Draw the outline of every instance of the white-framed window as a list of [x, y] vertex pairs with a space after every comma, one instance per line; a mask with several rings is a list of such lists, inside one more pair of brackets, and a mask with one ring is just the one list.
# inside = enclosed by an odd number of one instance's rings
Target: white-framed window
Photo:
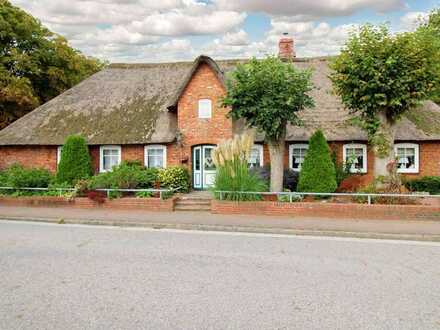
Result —
[[62, 146], [58, 146], [57, 149], [57, 165], [60, 163], [62, 150]]
[[146, 147], [145, 145], [145, 150], [144, 154], [145, 156], [144, 163], [146, 167], [153, 168], [165, 168], [166, 166], [166, 162], [167, 156], [166, 151], [167, 149], [165, 145], [147, 145]]
[[114, 166], [118, 166], [121, 162], [121, 146], [115, 145], [109, 145], [105, 146], [100, 146], [100, 172], [106, 172], [111, 171]]
[[411, 143], [399, 143], [395, 145], [395, 154], [397, 161], [398, 173], [419, 173], [419, 145]]
[[211, 118], [212, 114], [212, 101], [209, 99], [200, 99], [198, 102], [198, 117], [203, 119], [207, 119]]
[[298, 172], [301, 170], [302, 166], [303, 163], [308, 150], [308, 144], [291, 144], [289, 147], [289, 167], [293, 170]]
[[252, 147], [248, 163], [250, 168], [257, 167], [261, 167], [264, 165], [263, 156], [263, 145], [256, 144]]
[[345, 144], [343, 147], [343, 158], [344, 164], [351, 163], [350, 172], [353, 173], [367, 173], [367, 146], [364, 144]]

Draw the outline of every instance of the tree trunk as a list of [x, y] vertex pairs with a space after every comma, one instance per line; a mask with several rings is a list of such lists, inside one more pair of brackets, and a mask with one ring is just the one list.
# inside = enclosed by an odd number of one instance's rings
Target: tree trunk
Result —
[[271, 165], [270, 168], [271, 173], [270, 182], [270, 188], [271, 192], [283, 192], [283, 183], [284, 163], [285, 141], [285, 133], [276, 141], [272, 140], [268, 141]]
[[377, 116], [379, 117], [380, 125], [377, 131], [374, 136], [374, 140], [373, 142], [375, 159], [374, 160], [374, 173], [376, 177], [384, 176], [388, 176], [387, 166], [390, 162], [395, 161], [394, 145], [395, 133], [396, 128], [394, 124], [388, 119], [384, 113], [381, 113]]

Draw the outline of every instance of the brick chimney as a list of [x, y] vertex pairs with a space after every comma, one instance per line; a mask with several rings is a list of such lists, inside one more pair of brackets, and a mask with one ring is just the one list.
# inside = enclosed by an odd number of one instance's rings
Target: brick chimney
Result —
[[294, 43], [293, 38], [289, 37], [287, 33], [284, 33], [284, 36], [280, 39], [279, 44], [279, 53], [278, 55], [280, 59], [287, 61], [287, 60], [291, 60], [296, 57], [296, 55], [294, 49]]

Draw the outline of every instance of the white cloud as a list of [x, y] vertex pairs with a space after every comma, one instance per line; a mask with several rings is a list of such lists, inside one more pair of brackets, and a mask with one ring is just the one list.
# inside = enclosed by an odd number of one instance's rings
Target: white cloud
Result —
[[221, 42], [225, 45], [230, 46], [242, 46], [247, 45], [249, 44], [248, 35], [244, 30], [240, 30], [236, 32], [229, 32], [224, 35]]
[[265, 0], [213, 0], [222, 9], [243, 11], [262, 12], [273, 15], [290, 16], [296, 16], [301, 15], [313, 17], [334, 16], [344, 16], [349, 15], [359, 10], [366, 9], [374, 10], [380, 12], [384, 12], [404, 7], [404, 0], [327, 0], [323, 1], [307, 0], [273, 0], [269, 1]]
[[430, 13], [422, 12], [409, 12], [400, 18], [400, 24], [402, 29], [406, 31], [412, 31], [416, 29], [420, 24], [428, 18], [429, 14]]

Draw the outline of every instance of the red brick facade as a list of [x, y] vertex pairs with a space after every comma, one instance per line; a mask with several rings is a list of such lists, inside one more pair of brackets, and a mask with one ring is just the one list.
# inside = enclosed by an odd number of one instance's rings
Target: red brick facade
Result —
[[[217, 144], [222, 140], [231, 138], [233, 134], [232, 120], [226, 117], [228, 110], [219, 106], [220, 99], [225, 93], [224, 87], [215, 73], [208, 64], [202, 63], [198, 68], [184, 90], [178, 102], [176, 113], [180, 138], [178, 143], [167, 144], [167, 166], [184, 165], [192, 169], [192, 147], [203, 144]], [[27, 167], [43, 167], [55, 172], [57, 164], [57, 146], [2, 146], [0, 150], [0, 168], [5, 168], [15, 163], [20, 163]], [[408, 176], [440, 175], [440, 142], [423, 142], [419, 144], [420, 158], [419, 162], [420, 166], [419, 174], [408, 174]], [[121, 160], [136, 160], [144, 163], [144, 145], [121, 145]], [[209, 99], [212, 103], [212, 116], [208, 119], [199, 119], [198, 114], [198, 103], [199, 99]], [[362, 183], [369, 183], [373, 178], [374, 156], [369, 147], [368, 152], [368, 172], [362, 176]], [[100, 146], [90, 146], [90, 151], [95, 172], [99, 172]], [[336, 151], [338, 161], [342, 162], [343, 142], [330, 142], [330, 147]], [[270, 163], [268, 148], [265, 144], [263, 151], [265, 165]], [[285, 167], [289, 167], [289, 143], [286, 143]]]

